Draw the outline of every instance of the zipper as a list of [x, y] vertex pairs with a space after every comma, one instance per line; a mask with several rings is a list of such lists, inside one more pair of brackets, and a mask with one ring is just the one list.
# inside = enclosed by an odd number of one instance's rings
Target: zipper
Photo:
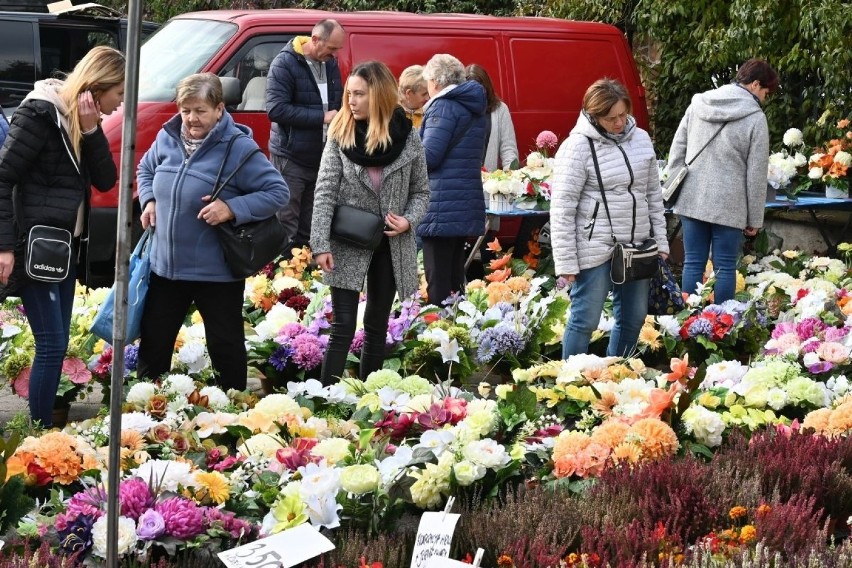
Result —
[[[184, 178], [191, 158], [187, 153], [185, 148], [178, 138], [178, 143], [183, 151], [184, 157], [181, 167], [177, 173], [177, 176], [171, 189], [172, 201], [172, 207], [170, 207], [168, 222], [169, 231], [171, 234], [176, 223], [177, 214], [179, 207], [176, 205], [179, 200]], [[174, 275], [176, 270], [175, 263], [175, 257], [176, 253], [173, 239], [169, 244], [168, 257], [168, 266], [170, 274]]]
[[619, 142], [615, 142], [616, 146], [622, 154], [626, 164], [630, 178], [630, 181], [628, 185], [627, 190], [632, 199], [632, 218], [630, 242], [634, 243], [635, 238], [636, 220], [636, 213], [637, 201], [635, 196], [632, 191], [632, 186], [635, 180], [632, 168], [626, 153]]
[[596, 202], [590, 222], [586, 225], [585, 229], [589, 230], [588, 240], [591, 241], [596, 223], [596, 220], [600, 205], [600, 203]]

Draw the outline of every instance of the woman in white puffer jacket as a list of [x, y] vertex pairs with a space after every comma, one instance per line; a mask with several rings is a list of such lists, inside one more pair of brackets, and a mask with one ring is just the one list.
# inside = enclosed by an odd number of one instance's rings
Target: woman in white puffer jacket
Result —
[[[610, 277], [610, 266], [615, 242], [638, 244], [651, 237], [656, 239], [660, 255], [666, 258], [669, 251], [665, 228], [664, 210], [654, 148], [647, 132], [638, 127], [630, 114], [632, 106], [627, 89], [616, 80], [601, 79], [587, 88], [581, 114], [568, 139], [562, 144], [555, 157], [551, 211], [551, 235], [556, 273], [573, 285], [571, 292], [571, 309], [563, 340], [563, 358], [588, 351], [591, 335], [597, 329], [608, 292], [613, 291], [615, 324], [611, 332], [607, 355], [625, 356], [634, 349], [647, 312], [649, 279], [614, 285]], [[596, 154], [611, 219], [607, 215], [594, 165], [590, 140]]]

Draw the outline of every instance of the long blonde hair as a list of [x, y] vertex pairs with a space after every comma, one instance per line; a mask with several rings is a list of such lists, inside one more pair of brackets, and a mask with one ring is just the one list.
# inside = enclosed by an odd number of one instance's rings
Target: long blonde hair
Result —
[[[366, 153], [371, 154], [378, 149], [384, 149], [390, 146], [392, 142], [389, 129], [389, 124], [393, 114], [398, 105], [396, 80], [387, 66], [380, 61], [368, 61], [357, 65], [352, 71], [349, 77], [358, 76], [367, 83], [369, 102], [369, 121], [366, 138]], [[344, 90], [342, 107], [331, 122], [328, 135], [343, 149], [355, 147], [355, 119], [349, 106], [348, 90]]]
[[75, 154], [79, 159], [81, 150], [82, 134], [78, 111], [78, 96], [85, 91], [91, 91], [94, 101], [98, 102], [102, 94], [111, 88], [125, 81], [125, 57], [121, 52], [113, 48], [105, 46], [97, 46], [90, 50], [77, 64], [72, 71], [66, 78], [59, 92], [67, 110], [68, 132]]

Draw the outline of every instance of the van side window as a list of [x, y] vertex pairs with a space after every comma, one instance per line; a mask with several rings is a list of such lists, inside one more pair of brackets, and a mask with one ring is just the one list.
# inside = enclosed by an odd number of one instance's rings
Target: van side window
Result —
[[271, 62], [278, 54], [290, 38], [275, 37], [273, 41], [267, 41], [255, 44], [237, 55], [232, 61], [227, 64], [219, 75], [223, 77], [235, 77], [239, 79], [242, 96], [242, 100], [237, 106], [237, 110], [246, 111], [265, 111], [266, 78]]
[[59, 73], [69, 73], [79, 60], [93, 47], [97, 45], [106, 45], [112, 47], [117, 47], [117, 36], [102, 30], [95, 29], [40, 26], [40, 39], [43, 77], [55, 77]]
[[32, 88], [33, 83], [36, 79], [36, 65], [33, 54], [34, 28], [32, 22], [22, 21], [0, 21], [0, 38], [3, 38], [3, 48], [0, 52], [0, 106], [6, 107], [7, 111], [17, 106]]

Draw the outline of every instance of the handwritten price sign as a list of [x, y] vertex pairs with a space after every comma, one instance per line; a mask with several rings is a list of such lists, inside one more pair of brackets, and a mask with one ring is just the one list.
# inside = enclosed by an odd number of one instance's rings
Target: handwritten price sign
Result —
[[411, 568], [425, 568], [432, 557], [448, 557], [454, 531], [460, 515], [440, 512], [425, 512], [421, 517], [412, 557]]
[[229, 568], [289, 568], [335, 548], [333, 543], [323, 536], [310, 524], [306, 523], [292, 529], [222, 552], [218, 553], [219, 558]]

